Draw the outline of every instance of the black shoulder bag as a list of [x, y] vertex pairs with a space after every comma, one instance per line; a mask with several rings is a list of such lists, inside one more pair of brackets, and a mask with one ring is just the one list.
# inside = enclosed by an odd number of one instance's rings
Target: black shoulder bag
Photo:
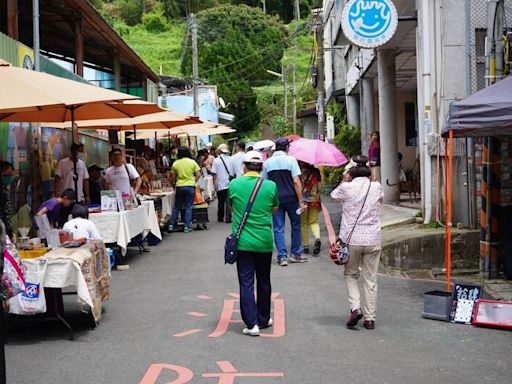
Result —
[[226, 238], [225, 245], [225, 264], [234, 264], [237, 260], [237, 242], [239, 238], [247, 220], [248, 216], [253, 204], [257, 194], [264, 179], [260, 177], [256, 183], [246, 207], [237, 231], [235, 235], [231, 234]]
[[219, 156], [219, 157], [221, 160], [227, 173], [228, 173], [229, 179], [229, 181], [231, 181], [236, 178], [236, 175], [233, 176], [229, 171], [222, 157], [222, 155]]
[[331, 253], [331, 258], [335, 263], [339, 265], [343, 265], [348, 262], [350, 257], [349, 248], [349, 243], [358, 221], [360, 217], [366, 201], [371, 187], [371, 181], [369, 181], [369, 186], [359, 213], [354, 224], [352, 229], [346, 241], [339, 239], [332, 246], [336, 252], [334, 258]]

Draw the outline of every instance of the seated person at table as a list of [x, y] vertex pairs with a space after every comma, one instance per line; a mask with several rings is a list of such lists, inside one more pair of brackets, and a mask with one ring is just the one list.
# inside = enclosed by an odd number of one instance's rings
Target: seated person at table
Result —
[[61, 207], [70, 207], [76, 200], [76, 192], [72, 189], [66, 189], [61, 193], [60, 197], [50, 199], [44, 202], [41, 206], [36, 213], [36, 216], [42, 216], [46, 214], [48, 218], [50, 224], [55, 227], [60, 227], [67, 221], [67, 217], [61, 217]]
[[72, 215], [73, 219], [65, 223], [63, 229], [72, 233], [74, 240], [86, 239], [87, 240], [100, 240], [102, 239], [95, 225], [92, 221], [88, 220], [89, 215], [88, 208], [82, 204], [78, 203], [73, 206]]

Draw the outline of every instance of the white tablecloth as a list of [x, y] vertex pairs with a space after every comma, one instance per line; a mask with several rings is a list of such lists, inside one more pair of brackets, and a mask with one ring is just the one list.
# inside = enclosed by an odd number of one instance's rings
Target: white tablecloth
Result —
[[149, 195], [154, 196], [162, 197], [162, 217], [165, 217], [167, 214], [172, 215], [172, 211], [174, 204], [175, 198], [175, 194], [174, 190], [169, 192], [158, 192], [152, 193]]
[[151, 231], [152, 227], [148, 217], [147, 210], [144, 206], [140, 206], [134, 209], [118, 212], [113, 212], [91, 213], [89, 219], [94, 222], [102, 238], [105, 243], [117, 243], [121, 249], [122, 254], [125, 255], [127, 251], [127, 246], [132, 238], [141, 233], [145, 236]]
[[151, 200], [141, 201], [141, 205], [146, 209], [146, 213], [148, 217], [148, 223], [150, 227], [150, 232], [162, 241], [162, 237], [159, 224], [158, 219], [155, 208], [154, 201]]
[[212, 201], [214, 197], [214, 188], [213, 177], [211, 176], [207, 176], [205, 177], [204, 178], [204, 184], [203, 197]]

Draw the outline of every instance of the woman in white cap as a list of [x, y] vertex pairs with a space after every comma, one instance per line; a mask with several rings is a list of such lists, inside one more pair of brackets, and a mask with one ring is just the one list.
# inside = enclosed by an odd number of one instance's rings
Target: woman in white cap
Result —
[[[260, 176], [263, 166], [263, 162], [260, 155], [257, 151], [250, 151], [245, 154], [244, 161], [244, 175], [232, 181], [229, 186], [229, 200], [233, 208], [233, 219], [232, 230], [233, 236], [239, 231], [239, 227], [249, 202], [253, 196], [253, 204], [247, 216], [245, 224], [241, 230], [237, 245], [238, 252], [237, 269], [240, 288], [240, 307], [242, 318], [247, 327], [242, 330], [244, 334], [258, 337], [261, 329], [271, 327], [274, 322], [270, 316], [271, 302], [271, 287], [270, 274], [273, 248], [272, 213], [277, 211], [279, 203], [278, 193], [276, 184], [272, 181], [264, 179]], [[255, 275], [257, 287], [257, 302], [254, 293]]]

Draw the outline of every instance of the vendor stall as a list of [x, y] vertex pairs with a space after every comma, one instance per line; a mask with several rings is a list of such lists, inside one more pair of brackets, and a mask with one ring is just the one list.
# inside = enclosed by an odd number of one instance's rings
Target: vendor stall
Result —
[[145, 200], [141, 202], [142, 206], [146, 211], [147, 218], [150, 232], [160, 240], [162, 240], [162, 237], [160, 229], [158, 217], [155, 208], [155, 202], [152, 200]]
[[[92, 241], [78, 248], [56, 248], [39, 257], [31, 259], [24, 259], [28, 275], [32, 269], [36, 269], [42, 263], [47, 263], [41, 284], [42, 288], [55, 288], [60, 289], [75, 286], [79, 305], [85, 309], [90, 309], [95, 322], [101, 319], [103, 303], [109, 299], [110, 293], [110, 261], [104, 243], [100, 241]], [[47, 295], [45, 300], [49, 303], [47, 307], [55, 309], [57, 317], [68, 327], [72, 339], [72, 327], [63, 319], [64, 311], [61, 305], [54, 306], [49, 300], [61, 301], [62, 297], [53, 297], [54, 293]], [[19, 300], [19, 295], [9, 299], [11, 313], [17, 304], [12, 301]], [[59, 289], [58, 294], [62, 295]]]
[[131, 239], [140, 234], [146, 235], [151, 231], [155, 224], [151, 222], [147, 212], [147, 208], [140, 206], [134, 209], [117, 212], [111, 212], [91, 213], [89, 219], [94, 222], [105, 243], [116, 243], [121, 249], [122, 256], [126, 254], [128, 245]]
[[151, 196], [160, 197], [162, 198], [162, 217], [165, 217], [166, 215], [170, 215], [172, 214], [172, 210], [174, 203], [175, 197], [175, 193], [174, 191], [171, 191], [167, 192], [154, 192], [150, 194]]

